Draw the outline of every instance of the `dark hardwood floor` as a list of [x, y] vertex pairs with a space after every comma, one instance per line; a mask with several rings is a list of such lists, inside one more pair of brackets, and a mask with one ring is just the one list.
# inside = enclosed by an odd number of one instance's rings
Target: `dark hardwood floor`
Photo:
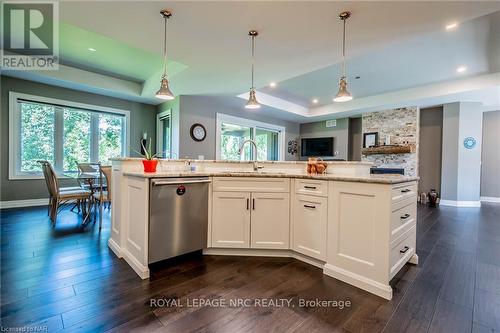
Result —
[[[105, 218], [102, 231], [92, 224], [81, 230], [77, 214], [64, 210], [55, 229], [51, 227], [44, 208], [1, 210], [1, 328], [31, 326], [50, 331], [76, 331], [209, 332], [431, 332], [500, 332], [500, 205], [484, 204], [482, 208], [419, 208], [417, 245], [420, 262], [418, 266], [406, 265], [393, 280], [394, 298], [388, 301], [324, 275], [320, 269], [289, 258], [269, 258], [218, 256], [190, 257], [155, 270], [150, 280], [141, 280], [123, 260], [117, 259], [107, 247], [109, 232], [109, 216]], [[188, 307], [187, 300], [233, 300], [246, 299], [291, 299], [291, 305], [283, 307], [219, 307], [214, 306]], [[313, 300], [317, 298], [323, 300], [351, 301], [351, 306], [342, 308], [300, 307], [299, 300]], [[151, 298], [155, 301], [178, 300], [184, 307], [151, 307]]]

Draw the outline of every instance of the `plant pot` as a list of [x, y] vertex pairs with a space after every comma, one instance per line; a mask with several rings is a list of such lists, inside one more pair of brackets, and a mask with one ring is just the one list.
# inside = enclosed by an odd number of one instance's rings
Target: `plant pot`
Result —
[[142, 161], [144, 168], [144, 172], [148, 173], [152, 173], [156, 172], [157, 164], [158, 164], [158, 160], [142, 160]]

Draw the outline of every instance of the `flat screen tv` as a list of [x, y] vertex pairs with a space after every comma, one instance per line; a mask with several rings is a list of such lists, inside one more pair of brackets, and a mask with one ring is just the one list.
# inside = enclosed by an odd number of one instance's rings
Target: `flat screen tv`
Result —
[[324, 137], [322, 138], [301, 138], [301, 156], [308, 157], [314, 156], [318, 157], [323, 156], [334, 156], [334, 137]]

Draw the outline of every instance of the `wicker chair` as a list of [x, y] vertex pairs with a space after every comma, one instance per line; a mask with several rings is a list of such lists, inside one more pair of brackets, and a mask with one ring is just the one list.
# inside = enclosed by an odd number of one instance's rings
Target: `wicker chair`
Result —
[[[99, 205], [99, 229], [103, 228], [102, 227], [102, 215], [105, 204], [108, 203], [108, 210], [110, 207], [112, 198], [111, 191], [111, 166], [103, 166], [99, 165], [100, 179], [100, 188], [99, 192], [93, 193], [93, 200], [95, 205]], [[97, 207], [95, 207], [95, 211], [97, 211]], [[95, 221], [95, 214], [94, 216], [94, 223]]]
[[90, 211], [90, 201], [91, 193], [89, 190], [78, 188], [70, 190], [61, 191], [57, 177], [50, 163], [46, 161], [42, 164], [43, 172], [51, 199], [50, 200], [49, 214], [53, 225], [56, 225], [58, 211], [61, 205], [74, 200], [82, 202], [87, 202], [88, 208], [84, 209], [85, 217], [83, 223], [88, 219]]

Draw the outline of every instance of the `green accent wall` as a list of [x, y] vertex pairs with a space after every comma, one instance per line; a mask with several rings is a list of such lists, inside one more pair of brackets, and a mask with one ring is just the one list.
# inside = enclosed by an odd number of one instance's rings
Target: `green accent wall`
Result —
[[[158, 53], [152, 53], [142, 49], [134, 47], [124, 42], [120, 41], [61, 22], [59, 26], [59, 33], [60, 53], [61, 61], [70, 65], [75, 64], [80, 68], [96, 70], [100, 73], [106, 73], [140, 82], [144, 81], [155, 75], [159, 75], [163, 69], [162, 46], [162, 36], [160, 35], [153, 37], [158, 39]], [[188, 67], [186, 65], [173, 61], [167, 63], [169, 76], [171, 78]], [[89, 51], [89, 47], [95, 49], [95, 52]]]

